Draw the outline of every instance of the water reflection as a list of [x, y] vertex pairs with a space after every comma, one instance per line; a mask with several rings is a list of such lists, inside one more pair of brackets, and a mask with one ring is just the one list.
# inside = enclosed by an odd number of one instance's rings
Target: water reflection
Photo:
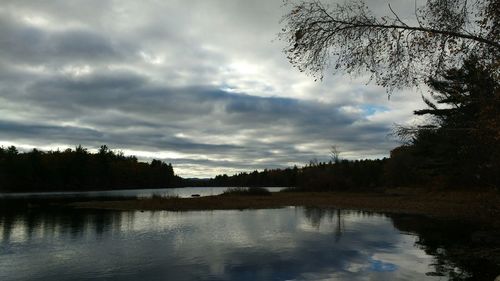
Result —
[[[443, 229], [443, 224], [428, 219], [405, 216], [389, 216], [373, 213], [331, 209], [305, 208], [285, 208], [268, 210], [188, 212], [124, 212], [78, 211], [31, 213], [0, 214], [1, 245], [0, 252], [0, 280], [81, 280], [85, 279], [116, 280], [381, 280], [443, 280], [442, 275], [451, 280], [465, 280], [478, 272], [457, 263], [445, 255], [446, 243], [436, 241], [435, 237], [449, 233]], [[457, 226], [453, 231], [459, 237], [461, 227]]]
[[[310, 222], [312, 226], [318, 230], [320, 230], [321, 222], [326, 219], [328, 224], [334, 226], [333, 235], [334, 233], [334, 242], [339, 242], [345, 229], [345, 224], [344, 217], [349, 211], [339, 209], [333, 210], [334, 209], [312, 208], [307, 208], [307, 206], [304, 210], [304, 215]], [[357, 210], [356, 213], [357, 215], [361, 215], [363, 213]]]

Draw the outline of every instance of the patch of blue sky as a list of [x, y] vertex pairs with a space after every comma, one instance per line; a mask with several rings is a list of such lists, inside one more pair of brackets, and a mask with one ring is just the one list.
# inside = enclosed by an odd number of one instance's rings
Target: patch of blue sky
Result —
[[374, 115], [376, 113], [381, 112], [385, 112], [389, 111], [389, 108], [385, 106], [380, 105], [368, 104], [366, 105], [361, 105], [360, 107], [363, 111], [366, 116]]
[[370, 270], [378, 272], [390, 272], [394, 271], [398, 269], [398, 266], [394, 264], [386, 262], [379, 260], [370, 259]]

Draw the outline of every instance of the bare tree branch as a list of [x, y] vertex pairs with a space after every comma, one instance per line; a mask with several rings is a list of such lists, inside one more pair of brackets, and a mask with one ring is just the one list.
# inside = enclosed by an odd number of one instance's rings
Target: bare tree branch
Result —
[[337, 4], [331, 10], [318, 1], [303, 1], [294, 5], [291, 11], [282, 20], [285, 26], [279, 36], [289, 44], [285, 51], [290, 62], [300, 70], [322, 78], [325, 70], [332, 68], [334, 72], [342, 70], [352, 74], [370, 73], [372, 78], [376, 83], [385, 87], [390, 91], [397, 88], [417, 85], [425, 81], [428, 76], [453, 67], [459, 67], [466, 58], [475, 54], [482, 64], [491, 66], [492, 72], [500, 74], [500, 47], [498, 27], [500, 12], [491, 11], [492, 3], [500, 0], [477, 0], [471, 9], [466, 0], [428, 0], [426, 6], [416, 10], [418, 25], [410, 26], [401, 20], [389, 4], [389, 9], [393, 16], [379, 18], [374, 16], [362, 1], [353, 1], [343, 4]]

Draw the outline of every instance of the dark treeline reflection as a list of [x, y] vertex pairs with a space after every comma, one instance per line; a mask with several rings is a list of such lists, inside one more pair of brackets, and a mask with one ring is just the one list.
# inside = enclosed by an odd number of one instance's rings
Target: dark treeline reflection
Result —
[[353, 212], [357, 215], [366, 214], [366, 212], [358, 211], [348, 211], [340, 209], [336, 210], [332, 209], [314, 208], [304, 207], [304, 215], [309, 221], [314, 228], [319, 229], [323, 220], [326, 219], [333, 223], [335, 227], [333, 231], [334, 235], [334, 241], [339, 242], [345, 229], [345, 225], [344, 216], [346, 213]]
[[155, 159], [150, 163], [139, 162], [135, 156], [127, 157], [120, 153], [115, 153], [106, 146], [102, 146], [97, 153], [91, 153], [79, 145], [75, 150], [69, 149], [62, 151], [50, 151], [46, 152], [35, 149], [29, 152], [19, 153], [15, 146], [6, 148], [0, 147], [0, 191], [13, 191], [17, 192], [30, 191], [98, 190], [111, 189], [146, 188], [172, 187], [179, 183], [179, 178], [175, 176], [172, 165]]
[[[371, 276], [371, 280], [431, 280], [435, 277], [441, 280], [493, 280], [500, 267], [468, 255], [479, 248], [469, 239], [478, 231], [478, 226], [407, 215], [382, 215], [377, 213], [334, 209], [308, 208], [286, 208], [274, 210], [234, 211], [180, 213], [170, 212], [118, 212], [77, 210], [61, 212], [25, 212], [0, 214], [0, 260], [18, 262], [7, 266], [18, 266], [25, 263], [29, 270], [42, 271], [30, 273], [34, 280], [48, 280], [56, 275], [61, 280], [73, 280], [99, 278], [106, 276], [107, 280], [134, 280], [140, 277], [146, 280], [165, 280], [171, 278], [178, 280], [277, 280], [293, 279], [312, 280], [331, 278], [342, 280], [359, 280]], [[426, 261], [429, 266], [419, 273], [411, 265], [423, 256], [414, 251], [414, 247], [419, 248], [432, 258]], [[39, 254], [54, 257], [47, 261], [47, 269], [37, 267]], [[0, 277], [11, 277], [6, 270], [3, 276], [0, 269]], [[417, 240], [402, 237], [409, 234]], [[363, 270], [355, 268], [366, 264]], [[406, 240], [411, 244], [400, 243]], [[267, 223], [262, 223], [265, 216]], [[399, 254], [401, 261], [398, 265]]]
[[485, 259], [486, 255], [493, 253], [498, 250], [491, 248], [491, 244], [480, 242], [473, 238], [482, 231], [478, 231], [478, 226], [468, 225], [463, 222], [449, 222], [436, 220], [426, 217], [422, 217], [415, 221], [412, 217], [401, 215], [389, 215], [395, 227], [401, 231], [418, 235], [416, 245], [425, 251], [426, 253], [435, 257], [434, 267], [435, 271], [427, 274], [433, 276], [446, 276], [451, 280], [494, 280], [500, 271], [500, 264], [494, 264], [493, 261]]
[[0, 215], [0, 221], [2, 237], [2, 244], [8, 244], [20, 229], [22, 229], [23, 236], [22, 240], [29, 241], [42, 238], [51, 240], [62, 236], [63, 237], [80, 238], [84, 235], [90, 235], [97, 238], [114, 233], [113, 229], [119, 230], [120, 224], [123, 214], [118, 212], [92, 211], [73, 211], [68, 209], [63, 212], [52, 211], [44, 212], [21, 212], [17, 213], [11, 212]]
[[[488, 245], [477, 241], [473, 241], [473, 237], [480, 233], [480, 226], [456, 221], [446, 221], [434, 219], [423, 216], [416, 216], [397, 214], [386, 214], [392, 220], [393, 226], [403, 233], [409, 233], [417, 235], [416, 246], [422, 249], [428, 254], [434, 257], [435, 261], [433, 264], [434, 270], [426, 273], [429, 276], [439, 276], [444, 277], [448, 280], [460, 281], [461, 280], [494, 280], [500, 270], [499, 265], [473, 254], [481, 251], [486, 254], [490, 251], [496, 251]], [[341, 238], [344, 232], [350, 230], [345, 226], [344, 216], [350, 214], [354, 213], [358, 216], [372, 216], [380, 214], [371, 212], [336, 209], [310, 208], [305, 207], [304, 210], [305, 217], [310, 221], [311, 225], [318, 229], [324, 220], [331, 222], [337, 227], [334, 230], [334, 241], [338, 242]]]

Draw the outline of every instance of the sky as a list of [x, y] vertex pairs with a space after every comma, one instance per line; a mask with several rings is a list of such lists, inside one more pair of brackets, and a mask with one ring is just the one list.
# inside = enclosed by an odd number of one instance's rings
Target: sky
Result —
[[[336, 146], [342, 159], [387, 158], [391, 149], [400, 144], [391, 134], [394, 124], [411, 124], [415, 122], [412, 111], [423, 107], [419, 89], [407, 89], [394, 92], [389, 100], [385, 89], [370, 82], [366, 76], [355, 77], [327, 72], [321, 82], [301, 73], [288, 62], [283, 51], [285, 44], [276, 37], [282, 27], [280, 20], [287, 10], [281, 0], [201, 0], [137, 1], [127, 0], [43, 1], [3, 0], [0, 6], [0, 146], [16, 145], [22, 151], [36, 147], [46, 150], [64, 149], [82, 145], [93, 150], [104, 144], [114, 150], [137, 156], [141, 160], [159, 159], [173, 164], [176, 174], [185, 177], [210, 177], [220, 174], [306, 165], [311, 160], [328, 161], [331, 146]], [[367, 4], [378, 13], [388, 12], [387, 3], [404, 18], [410, 19], [415, 1], [373, 0]]]

